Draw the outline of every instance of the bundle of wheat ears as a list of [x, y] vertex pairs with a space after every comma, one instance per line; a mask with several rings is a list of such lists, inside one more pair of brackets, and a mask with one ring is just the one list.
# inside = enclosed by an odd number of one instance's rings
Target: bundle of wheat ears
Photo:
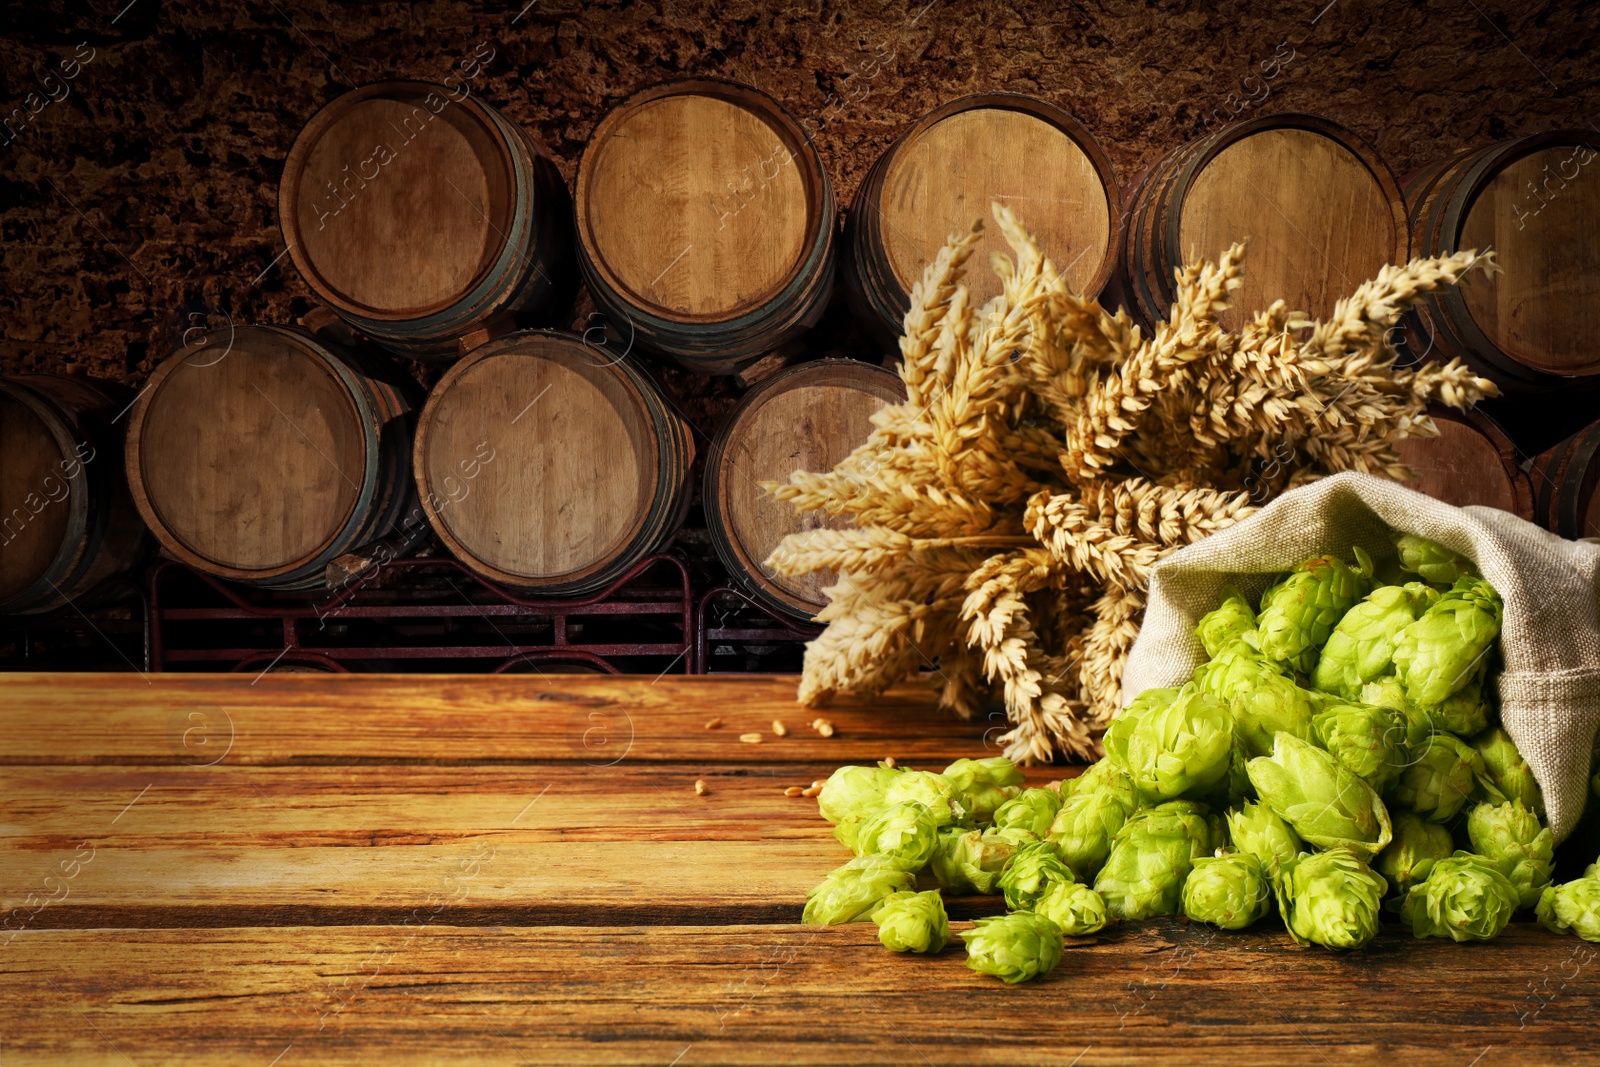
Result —
[[947, 244], [913, 290], [900, 344], [907, 401], [878, 411], [870, 439], [828, 473], [799, 472], [766, 488], [798, 509], [850, 517], [854, 528], [814, 530], [787, 536], [767, 562], [780, 573], [839, 572], [819, 618], [828, 628], [807, 647], [799, 697], [814, 707], [842, 691], [871, 696], [928, 667], [943, 705], [969, 716], [1000, 691], [1008, 713], [1007, 756], [1024, 760], [1095, 756], [1104, 727], [1121, 706], [1120, 675], [1142, 615], [1150, 570], [1163, 555], [1242, 519], [1272, 495], [1330, 473], [1354, 470], [1407, 479], [1392, 442], [1438, 432], [1424, 410], [1431, 400], [1462, 409], [1497, 390], [1456, 362], [1397, 370], [1387, 334], [1418, 297], [1493, 263], [1472, 251], [1385, 268], [1337, 305], [1329, 321], [1315, 321], [1277, 302], [1235, 334], [1216, 322], [1238, 280], [1244, 246], [1178, 272], [1178, 297], [1168, 318], [1146, 339], [1127, 317], [1074, 294], [1008, 209], [995, 204], [995, 219], [1016, 257], [993, 257], [1004, 292], [976, 309], [960, 281], [982, 223]]

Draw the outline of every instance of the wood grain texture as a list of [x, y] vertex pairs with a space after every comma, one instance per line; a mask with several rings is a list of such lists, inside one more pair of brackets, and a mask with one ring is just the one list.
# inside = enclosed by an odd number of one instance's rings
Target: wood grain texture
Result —
[[780, 575], [766, 565], [767, 558], [787, 534], [818, 528], [842, 529], [851, 524], [846, 517], [830, 517], [819, 510], [797, 515], [791, 503], [776, 500], [759, 486], [766, 481], [786, 482], [793, 471], [829, 471], [866, 440], [872, 431], [871, 416], [887, 404], [904, 401], [904, 386], [895, 374], [880, 367], [843, 360], [805, 364], [766, 380], [731, 414], [714, 444], [703, 497], [707, 511], [707, 525], [724, 564], [765, 602], [807, 620], [829, 602], [823, 590], [838, 580], [832, 570], [795, 577]]
[[1600, 335], [1600, 183], [1594, 149], [1579, 145], [1556, 145], [1526, 154], [1497, 171], [1470, 204], [1456, 247], [1494, 250], [1500, 270], [1492, 279], [1475, 280], [1462, 291], [1473, 320], [1501, 351], [1529, 367], [1556, 374], [1595, 373], [1600, 367], [1595, 341]]
[[[847, 697], [818, 712], [795, 701], [794, 675], [664, 676], [654, 681], [627, 676], [303, 675], [156, 675], [39, 673], [4, 675], [7, 707], [27, 710], [9, 715], [0, 763], [193, 765], [215, 760], [222, 749], [228, 765], [346, 762], [457, 764], [618, 760], [748, 765], [871, 762], [891, 755], [903, 761], [933, 762], [1000, 752], [984, 738], [998, 736], [1004, 718], [969, 722], [937, 709], [930, 689], [916, 684], [899, 685], [873, 703]], [[825, 739], [804, 725], [820, 714], [836, 725], [836, 735]], [[772, 720], [785, 721], [787, 737], [771, 736]], [[747, 731], [765, 735], [759, 745], [739, 742]], [[720, 729], [704, 728], [713, 717], [723, 720]]]
[[8, 1019], [5, 1051], [11, 1063], [317, 1063], [964, 1064], [1275, 1063], [1538, 1064], [1592, 1062], [1594, 1013], [1600, 1008], [1596, 947], [1519, 925], [1491, 944], [1457, 946], [1389, 930], [1363, 952], [1346, 955], [1296, 948], [1279, 929], [1231, 935], [1168, 921], [1123, 927], [1072, 942], [1053, 976], [1013, 988], [969, 972], [957, 944], [930, 960], [885, 952], [869, 923], [821, 930], [793, 927], [460, 929], [445, 910], [428, 922], [320, 930], [28, 931], [0, 952], [0, 1008]]
[[[64, 478], [61, 463], [73, 458], [72, 448], [63, 449], [61, 438], [68, 430], [62, 421], [52, 427], [15, 393], [15, 387], [0, 380], [0, 603], [8, 600], [40, 580], [61, 552], [74, 516], [81, 525], [87, 509], [79, 506], [75, 517], [70, 498], [75, 481]], [[74, 530], [74, 537], [82, 537], [85, 531]]]
[[1437, 437], [1404, 439], [1394, 444], [1399, 457], [1418, 476], [1406, 486], [1457, 506], [1479, 505], [1498, 508], [1531, 520], [1534, 514], [1532, 489], [1527, 474], [1520, 468], [1521, 458], [1511, 439], [1493, 420], [1479, 412], [1431, 411], [1431, 415], [1439, 432]]

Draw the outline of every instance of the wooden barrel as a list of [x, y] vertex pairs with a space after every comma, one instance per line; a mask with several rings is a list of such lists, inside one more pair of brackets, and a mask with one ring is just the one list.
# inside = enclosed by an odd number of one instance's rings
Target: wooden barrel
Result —
[[155, 370], [132, 410], [126, 456], [127, 475], [139, 510], [169, 556], [211, 575], [269, 588], [310, 589], [321, 585], [327, 562], [395, 529], [415, 505], [409, 465], [414, 386], [391, 363], [336, 348], [294, 327], [248, 326], [209, 333], [202, 341], [176, 351]]
[[1460, 153], [1423, 170], [1408, 183], [1413, 246], [1419, 255], [1440, 255], [1465, 248], [1494, 249], [1499, 272], [1425, 297], [1418, 312], [1432, 342], [1431, 359], [1458, 357], [1511, 392], [1541, 391], [1600, 374], [1600, 182], [1595, 181], [1596, 135], [1591, 131], [1564, 131], [1527, 136]]
[[0, 614], [39, 613], [74, 603], [98, 583], [137, 564], [149, 542], [120, 472], [121, 436], [114, 424], [133, 394], [119, 386], [86, 378], [39, 375], [0, 376]]
[[1321, 317], [1387, 263], [1405, 263], [1409, 248], [1404, 202], [1397, 183], [1375, 151], [1358, 135], [1325, 118], [1281, 113], [1239, 122], [1173, 151], [1145, 172], [1131, 196], [1130, 220], [1123, 239], [1122, 284], [1133, 310], [1150, 323], [1166, 319], [1176, 296], [1174, 272], [1196, 257], [1214, 260], [1235, 241], [1248, 240], [1242, 283], [1219, 320], [1235, 331], [1279, 298], [1291, 308]]
[[970, 261], [966, 283], [975, 305], [999, 294], [1001, 283], [988, 266], [991, 254], [1010, 250], [991, 218], [991, 203], [1000, 201], [1013, 209], [1076, 293], [1097, 297], [1114, 270], [1122, 216], [1121, 196], [1110, 161], [1088, 130], [1064, 110], [1042, 101], [1015, 94], [984, 94], [957, 99], [925, 115], [884, 152], [865, 177], [846, 222], [843, 276], [857, 314], [885, 341], [898, 336], [910, 301], [910, 291], [951, 235], [964, 233], [980, 218], [986, 229]]
[[316, 113], [297, 137], [285, 163], [279, 194], [280, 222], [289, 253], [312, 291], [352, 326], [391, 350], [418, 358], [455, 358], [462, 337], [492, 328], [504, 332], [514, 312], [545, 321], [560, 313], [572, 297], [570, 200], [563, 180], [541, 143], [474, 96], [454, 100], [445, 86], [392, 80], [345, 93]]
[[689, 427], [671, 410], [650, 381], [628, 361], [616, 361], [571, 335], [552, 331], [525, 331], [492, 341], [468, 354], [445, 374], [430, 395], [419, 423], [413, 464], [424, 510], [442, 542], [462, 563], [486, 579], [514, 589], [554, 596], [577, 595], [603, 588], [664, 543], [681, 522], [688, 505], [687, 477], [694, 453]]
[[1437, 437], [1404, 439], [1395, 444], [1402, 461], [1418, 476], [1404, 485], [1456, 506], [1480, 505], [1499, 508], [1529, 520], [1533, 519], [1533, 494], [1530, 479], [1521, 466], [1519, 455], [1510, 437], [1491, 417], [1477, 410], [1458, 411], [1446, 408], [1431, 408], [1428, 413], [1440, 432]]
[[768, 96], [750, 87], [717, 80], [695, 79], [670, 82], [642, 91], [610, 111], [597, 125], [581, 158], [575, 189], [577, 243], [583, 276], [596, 303], [628, 339], [700, 373], [726, 373], [797, 336], [818, 320], [831, 293], [837, 242], [833, 191], [819, 156], [793, 118]]
[[744, 397], [728, 417], [713, 444], [705, 472], [703, 503], [709, 535], [730, 576], [763, 604], [789, 616], [808, 620], [828, 602], [823, 590], [838, 580], [834, 572], [819, 572], [799, 577], [778, 576], [764, 562], [785, 535], [803, 530], [847, 527], [849, 519], [813, 512], [797, 515], [790, 503], [777, 500], [758, 487], [762, 480], [784, 481], [796, 470], [827, 471], [865, 441], [872, 430], [871, 415], [886, 405], [905, 401], [904, 387], [897, 375], [883, 368], [849, 360], [823, 360], [800, 365], [765, 380]]
[[1600, 537], [1600, 421], [1596, 421], [1537, 457], [1531, 472], [1535, 497], [1535, 520], [1548, 529], [1570, 539]]

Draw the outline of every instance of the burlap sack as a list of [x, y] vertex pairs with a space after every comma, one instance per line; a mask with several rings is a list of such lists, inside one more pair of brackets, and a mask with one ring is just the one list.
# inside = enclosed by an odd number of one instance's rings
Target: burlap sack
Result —
[[1360, 545], [1376, 559], [1394, 556], [1390, 531], [1420, 534], [1472, 559], [1506, 602], [1501, 645], [1505, 665], [1497, 683], [1501, 719], [1543, 789], [1548, 819], [1558, 842], [1571, 832], [1582, 812], [1588, 789], [1591, 750], [1600, 720], [1600, 544], [1567, 541], [1505, 511], [1479, 506], [1457, 508], [1375, 476], [1344, 472], [1289, 492], [1246, 520], [1163, 559], [1154, 569], [1144, 623], [1127, 661], [1123, 678], [1124, 699], [1130, 700], [1146, 688], [1180, 685], [1207, 656], [1193, 629], [1199, 618], [1217, 605], [1224, 586], [1232, 583], [1255, 602], [1275, 574], [1317, 554], [1336, 553], [1351, 560], [1351, 546]]

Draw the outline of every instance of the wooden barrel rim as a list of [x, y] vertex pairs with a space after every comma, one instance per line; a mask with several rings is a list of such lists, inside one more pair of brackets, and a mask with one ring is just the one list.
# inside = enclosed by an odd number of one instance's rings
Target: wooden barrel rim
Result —
[[741, 424], [775, 397], [808, 379], [844, 371], [855, 378], [863, 392], [876, 392], [881, 386], [880, 398], [889, 404], [904, 402], [904, 385], [896, 374], [878, 365], [844, 359], [825, 359], [801, 363], [759, 383], [728, 413], [711, 446], [704, 477], [702, 497], [714, 547], [733, 580], [767, 606], [808, 621], [826, 602], [809, 602], [775, 579], [765, 577], [762, 566], [764, 558], [756, 559], [736, 532], [727, 505], [730, 495], [726, 487], [732, 469], [727, 452]]
[[1396, 180], [1371, 145], [1356, 132], [1326, 118], [1308, 114], [1287, 112], [1259, 116], [1226, 128], [1199, 142], [1201, 146], [1174, 176], [1172, 185], [1162, 198], [1164, 203], [1177, 205], [1179, 210], [1166, 212], [1164, 231], [1167, 284], [1175, 286], [1172, 275], [1184, 266], [1180, 230], [1183, 217], [1182, 207], [1194, 182], [1207, 165], [1227, 148], [1256, 133], [1272, 130], [1297, 129], [1323, 135], [1350, 151], [1362, 164], [1381, 188], [1389, 204], [1395, 244], [1391, 262], [1406, 262], [1409, 246], [1409, 230], [1404, 197]]
[[[125, 456], [130, 490], [141, 517], [169, 553], [188, 565], [211, 574], [242, 581], [260, 581], [290, 574], [314, 564], [320, 572], [321, 558], [346, 537], [352, 523], [362, 515], [382, 488], [377, 482], [380, 463], [377, 433], [382, 423], [360, 380], [341, 359], [305, 332], [285, 327], [259, 325], [236, 327], [230, 343], [237, 348], [240, 336], [256, 332], [284, 337], [297, 344], [342, 387], [356, 421], [371, 437], [362, 441], [361, 478], [357, 492], [336, 523], [330, 523], [331, 533], [320, 541], [314, 549], [285, 564], [258, 569], [222, 565], [196, 551], [170, 527], [147, 492], [143, 469], [142, 444], [146, 419], [166, 380], [177, 368], [213, 343], [212, 337], [192, 348], [179, 348], [155, 369], [131, 411]], [[231, 349], [223, 358], [233, 358]]]
[[[299, 132], [287, 155], [279, 191], [279, 222], [293, 262], [321, 298], [339, 310], [375, 323], [407, 321], [449, 313], [466, 295], [475, 293], [493, 278], [507, 256], [520, 254], [508, 231], [533, 224], [521, 218], [527, 185], [519, 173], [519, 160], [507, 138], [509, 126], [474, 96], [451, 100], [451, 91], [443, 85], [411, 80], [389, 80], [361, 86], [337, 97], [318, 110]], [[455, 294], [417, 308], [381, 309], [348, 299], [337, 286], [330, 282], [304, 252], [298, 217], [298, 201], [307, 159], [321, 137], [354, 106], [373, 99], [395, 96], [439, 94], [450, 102], [435, 117], [451, 112], [471, 118], [491, 142], [503, 148], [507, 187], [516, 191], [509, 198], [514, 212], [498, 224], [487, 217], [484, 222], [500, 236], [495, 248], [481, 258], [477, 271]]]
[[[722, 78], [699, 77], [669, 80], [644, 88], [609, 109], [592, 131], [580, 160], [575, 181], [574, 202], [581, 264], [614, 293], [625, 295], [631, 302], [625, 314], [671, 329], [675, 326], [726, 324], [731, 331], [766, 318], [772, 313], [769, 304], [812, 270], [831, 243], [833, 218], [831, 186], [819, 155], [800, 125], [772, 96], [754, 87]], [[593, 181], [596, 150], [639, 105], [674, 96], [706, 96], [749, 109], [754, 101], [763, 105], [758, 116], [781, 131], [787, 150], [811, 164], [795, 168], [805, 190], [808, 223], [801, 244], [803, 253], [780, 279], [749, 301], [752, 310], [736, 315], [682, 312], [663, 306], [626, 284], [599, 254], [592, 226], [589, 185]]]
[[[1517, 458], [1519, 454], [1514, 442], [1499, 423], [1486, 413], [1473, 408], [1461, 410], [1437, 404], [1430, 404], [1427, 413], [1436, 423], [1450, 423], [1464, 427], [1485, 440], [1491, 447], [1504, 475], [1512, 506], [1502, 509], [1532, 522], [1535, 515], [1535, 495], [1531, 478], [1521, 467]], [[1404, 443], [1415, 442], [1421, 444], [1440, 438], [1404, 438]], [[1414, 488], [1413, 483], [1400, 483]]]
[[640, 487], [639, 498], [646, 502], [606, 554], [601, 555], [581, 569], [549, 575], [519, 573], [494, 565], [453, 530], [443, 509], [436, 505], [428, 479], [429, 461], [428, 449], [440, 404], [450, 388], [490, 358], [511, 355], [535, 359], [579, 355], [592, 351], [579, 336], [555, 330], [524, 330], [481, 345], [451, 366], [433, 389], [419, 419], [413, 447], [413, 468], [424, 513], [444, 547], [474, 570], [496, 582], [515, 589], [550, 587], [565, 591], [615, 567], [647, 537], [654, 537], [671, 519], [672, 502], [662, 490], [673, 477], [677, 450], [691, 451], [686, 432], [664, 408], [650, 383], [625, 360], [615, 361], [584, 356], [592, 366], [611, 371], [613, 379], [634, 402], [643, 422], [656, 428], [656, 434], [642, 437], [646, 452], [639, 464], [651, 477]]
[[[0, 390], [31, 413], [44, 428], [56, 446], [61, 459], [75, 454], [78, 442], [74, 440], [65, 419], [46, 398], [37, 394], [18, 378], [0, 378]], [[38, 588], [41, 582], [59, 583], [63, 570], [69, 567], [81, 549], [76, 538], [65, 535], [53, 558], [26, 584], [18, 587], [11, 595], [0, 597], [0, 604], [32, 601], [40, 592]], [[85, 485], [70, 487], [64, 528], [66, 532], [83, 530], [90, 521], [91, 504], [89, 486]]]
[[[1596, 456], [1600, 451], [1600, 422], [1585, 430], [1568, 453], [1562, 466], [1560, 495], [1555, 501], [1558, 532], [1571, 539], [1588, 536], [1585, 530], [1585, 496], [1593, 494], [1600, 477], [1600, 463], [1596, 463]], [[1575, 468], [1581, 466], [1582, 477], [1571, 476]]]
[[1152, 166], [1142, 185], [1130, 228], [1128, 273], [1135, 296], [1151, 324], [1167, 319], [1167, 310], [1176, 298], [1174, 269], [1163, 269], [1168, 259], [1161, 251], [1161, 231], [1157, 217], [1162, 206], [1168, 202], [1171, 188], [1185, 161], [1204, 147], [1206, 141], [1202, 139], [1177, 147]]
[[[1478, 197], [1504, 166], [1542, 149], [1567, 144], [1589, 145], [1589, 135], [1579, 130], [1560, 130], [1529, 135], [1498, 143], [1472, 153], [1470, 166], [1458, 176], [1446, 202], [1437, 208], [1435, 230], [1440, 245], [1444, 245], [1443, 234], [1449, 232], [1448, 248], [1441, 247], [1441, 255], [1455, 252], [1459, 233]], [[1470, 311], [1460, 286], [1448, 286], [1434, 295], [1449, 316], [1450, 327], [1475, 354], [1510, 372], [1535, 381], [1566, 378], [1570, 379], [1600, 375], [1600, 358], [1580, 367], [1542, 365], [1524, 356], [1513, 360], [1483, 331]]]

